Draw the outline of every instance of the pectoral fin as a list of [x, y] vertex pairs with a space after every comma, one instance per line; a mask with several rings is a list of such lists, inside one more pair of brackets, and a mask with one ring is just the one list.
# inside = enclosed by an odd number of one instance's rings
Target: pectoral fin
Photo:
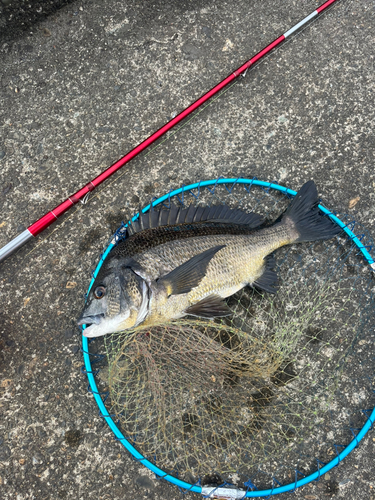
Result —
[[184, 311], [187, 314], [200, 317], [210, 318], [227, 316], [231, 314], [232, 312], [227, 305], [223, 299], [217, 295], [211, 295], [201, 300]]
[[163, 277], [157, 280], [158, 285], [164, 286], [167, 292], [168, 296], [187, 293], [193, 288], [199, 285], [200, 282], [206, 274], [207, 266], [216, 253], [226, 245], [221, 245], [209, 249], [195, 256]]

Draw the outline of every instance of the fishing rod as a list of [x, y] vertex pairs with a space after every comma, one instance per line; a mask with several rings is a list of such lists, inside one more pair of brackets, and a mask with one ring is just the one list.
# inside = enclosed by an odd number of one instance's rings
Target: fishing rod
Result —
[[267, 54], [314, 18], [338, 0], [328, 0], [306, 17], [272, 42], [237, 69], [206, 93], [155, 132], [120, 159], [83, 187], [74, 194], [70, 196], [63, 202], [31, 225], [24, 231], [0, 249], [0, 262], [4, 260], [28, 241], [39, 234], [53, 223], [61, 216], [84, 198], [97, 187], [158, 139], [198, 108], [239, 76], [244, 73]]

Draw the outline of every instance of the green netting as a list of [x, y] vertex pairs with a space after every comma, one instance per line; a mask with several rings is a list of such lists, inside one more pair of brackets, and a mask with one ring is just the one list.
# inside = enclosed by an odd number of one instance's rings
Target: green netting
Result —
[[[241, 487], [252, 477], [260, 487], [270, 487], [272, 476], [282, 483], [292, 480], [296, 469], [306, 474], [316, 470], [317, 460], [327, 462], [337, 454], [337, 447], [347, 445], [353, 436], [353, 428], [361, 428], [366, 419], [363, 410], [374, 405], [373, 362], [365, 346], [373, 341], [374, 327], [373, 279], [371, 270], [358, 253], [358, 247], [344, 236], [325, 242], [295, 245], [276, 252], [281, 285], [277, 295], [262, 293], [248, 287], [227, 300], [234, 315], [214, 322], [185, 319], [168, 325], [105, 336], [104, 343], [108, 365], [101, 370], [101, 383], [109, 388], [108, 408], [118, 419], [121, 432], [142, 454], [163, 470], [191, 483], [220, 484], [226, 481]], [[237, 185], [229, 193], [227, 189], [201, 190], [184, 203], [210, 204], [219, 202], [259, 212], [272, 220], [284, 210], [289, 201], [285, 195], [253, 188], [249, 191]], [[370, 236], [366, 233], [362, 237], [363, 244], [372, 244]]]

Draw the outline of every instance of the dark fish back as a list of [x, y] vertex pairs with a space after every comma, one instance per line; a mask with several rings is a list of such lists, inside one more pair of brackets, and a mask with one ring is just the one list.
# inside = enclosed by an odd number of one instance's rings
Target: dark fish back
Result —
[[252, 234], [264, 224], [264, 218], [260, 215], [252, 212], [247, 213], [239, 209], [232, 209], [224, 205], [215, 205], [207, 207], [178, 207], [172, 204], [170, 209], [144, 213], [128, 227], [127, 237], [113, 248], [97, 275], [95, 282], [100, 283], [107, 274], [113, 272], [114, 261], [121, 260], [122, 262], [159, 245], [178, 240], [183, 240], [200, 236], [225, 235], [245, 235]]
[[154, 228], [145, 229], [132, 235], [121, 242], [112, 250], [110, 257], [124, 258], [128, 258], [163, 244], [173, 241], [186, 239], [201, 236], [221, 235], [225, 234], [232, 235], [246, 235], [254, 233], [255, 229], [246, 225], [238, 224], [232, 224], [217, 222], [199, 222], [195, 223], [186, 223], [169, 226], [162, 226]]

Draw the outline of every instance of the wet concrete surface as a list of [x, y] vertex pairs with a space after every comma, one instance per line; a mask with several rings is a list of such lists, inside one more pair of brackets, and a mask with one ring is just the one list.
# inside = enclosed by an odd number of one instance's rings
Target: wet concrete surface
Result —
[[[178, 489], [159, 480], [128, 456], [103, 422], [82, 373], [81, 338], [75, 322], [81, 311], [90, 276], [104, 245], [117, 225], [141, 203], [185, 183], [222, 176], [275, 180], [296, 190], [306, 180], [314, 178], [326, 203], [339, 212], [352, 212], [374, 234], [375, 209], [374, 136], [374, 67], [375, 5], [371, 0], [342, 0], [325, 15], [283, 45], [189, 123], [154, 150], [131, 161], [116, 178], [103, 185], [86, 205], [82, 205], [1, 265], [0, 360], [0, 496], [3, 500], [96, 498], [103, 499], [141, 498], [172, 499], [182, 496]], [[4, 244], [131, 149], [246, 60], [320, 5], [312, 0], [274, 2], [270, 0], [250, 2], [202, 1], [108, 1], [49, 2], [0, 1], [0, 245]], [[325, 478], [281, 497], [315, 500], [325, 498], [374, 499], [374, 432], [370, 432], [358, 448]], [[348, 202], [359, 197], [353, 209]]]

